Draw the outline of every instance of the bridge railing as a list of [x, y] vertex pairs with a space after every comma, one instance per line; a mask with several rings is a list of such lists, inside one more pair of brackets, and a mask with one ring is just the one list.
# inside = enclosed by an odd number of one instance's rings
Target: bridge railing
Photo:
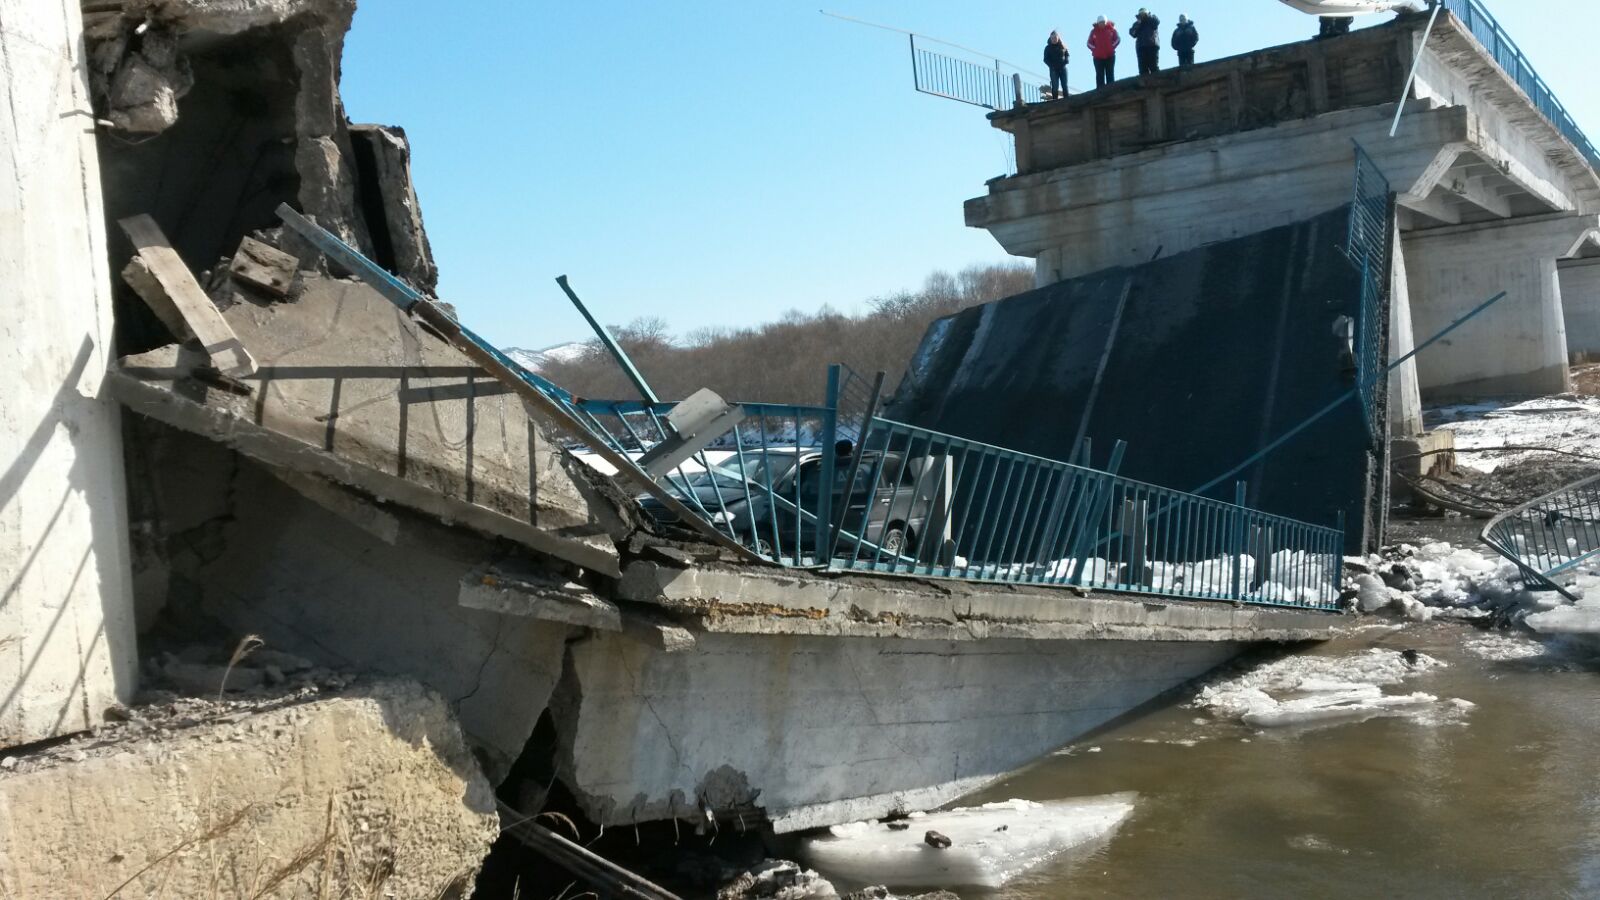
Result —
[[1590, 164], [1600, 170], [1600, 154], [1546, 83], [1538, 74], [1526, 56], [1480, 0], [1443, 0], [1443, 8], [1455, 14], [1507, 74], [1529, 97], [1544, 116], [1586, 156]]
[[1090, 447], [1084, 446], [1074, 464], [1048, 459], [880, 418], [873, 421], [861, 455], [870, 461], [861, 482], [878, 486], [872, 512], [851, 511], [842, 532], [858, 536], [834, 546], [834, 568], [1018, 584], [1073, 586], [1201, 600], [1225, 600], [1260, 605], [1336, 610], [1339, 598], [1343, 530], [1317, 526], [1119, 476], [1120, 444], [1104, 470], [1087, 466]]
[[911, 35], [910, 42], [915, 87], [917, 91], [996, 111], [1010, 109], [1019, 101], [1030, 104], [1042, 102], [1050, 85], [1036, 74], [1027, 72], [997, 59], [976, 60], [930, 50], [919, 44], [916, 35]]
[[1382, 415], [1384, 395], [1387, 390], [1387, 346], [1385, 304], [1392, 240], [1390, 225], [1392, 198], [1390, 183], [1365, 150], [1357, 143], [1355, 173], [1351, 215], [1345, 249], [1346, 256], [1361, 273], [1360, 312], [1352, 345], [1360, 398], [1369, 434], [1374, 441], [1382, 440], [1384, 422]]
[[1600, 476], [1594, 476], [1503, 513], [1492, 520], [1482, 532], [1482, 540], [1502, 556], [1515, 563], [1532, 585], [1572, 596], [1556, 579], [1600, 557]]

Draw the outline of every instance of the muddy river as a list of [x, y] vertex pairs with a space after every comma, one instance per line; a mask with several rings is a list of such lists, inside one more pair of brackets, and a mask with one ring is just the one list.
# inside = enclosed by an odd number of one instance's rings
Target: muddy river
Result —
[[1386, 654], [1414, 650], [1438, 662], [1406, 676], [1390, 693], [1425, 692], [1440, 699], [1425, 709], [1355, 721], [1258, 728], [1180, 703], [1101, 732], [965, 802], [1023, 798], [1040, 801], [1132, 791], [1141, 795], [1135, 811], [1112, 840], [1046, 865], [994, 892], [963, 891], [963, 897], [1037, 898], [1086, 897], [1600, 897], [1600, 666], [1588, 653], [1452, 624], [1433, 624], [1402, 629], [1373, 628], [1309, 651], [1327, 671], [1358, 670]]

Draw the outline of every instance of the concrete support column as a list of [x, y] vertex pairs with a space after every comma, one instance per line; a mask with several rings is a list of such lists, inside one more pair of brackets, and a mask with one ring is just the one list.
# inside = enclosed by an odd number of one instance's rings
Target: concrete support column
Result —
[[1600, 239], [1600, 217], [1557, 215], [1449, 227], [1413, 234], [1403, 241], [1414, 329], [1425, 340], [1500, 290], [1509, 296], [1418, 358], [1418, 374], [1422, 393], [1430, 399], [1508, 395], [1542, 395], [1563, 392], [1569, 388], [1567, 332], [1556, 261], [1573, 255], [1586, 243]]
[[131, 698], [137, 671], [128, 554], [125, 490], [118, 409], [99, 394], [112, 353], [111, 296], [93, 121], [88, 96], [78, 0], [0, 0], [0, 160], [0, 375], [6, 383], [0, 390], [0, 747], [28, 743], [87, 728], [100, 721], [107, 707]]
[[1600, 258], [1586, 258], [1561, 261], [1557, 266], [1567, 329], [1568, 352], [1571, 357], [1583, 356], [1591, 360], [1600, 360]]
[[[1388, 361], [1397, 359], [1411, 352], [1415, 347], [1408, 273], [1398, 229], [1393, 236], [1390, 302], [1391, 308]], [[1424, 430], [1421, 403], [1421, 394], [1416, 361], [1412, 359], [1389, 375], [1389, 409], [1391, 437], [1406, 438], [1422, 434]]]

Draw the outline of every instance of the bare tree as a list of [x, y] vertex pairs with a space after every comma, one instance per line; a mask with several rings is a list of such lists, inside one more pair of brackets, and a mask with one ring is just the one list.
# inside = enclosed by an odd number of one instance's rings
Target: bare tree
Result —
[[[824, 398], [826, 366], [840, 362], [864, 374], [884, 370], [890, 387], [898, 383], [931, 322], [970, 307], [1031, 290], [1032, 270], [1022, 263], [970, 267], [954, 275], [941, 271], [929, 275], [921, 289], [869, 299], [866, 314], [851, 317], [825, 305], [813, 314], [791, 309], [773, 322], [746, 328], [711, 328], [696, 330], [680, 341], [672, 340], [667, 323], [659, 318], [639, 319], [611, 331], [662, 398], [681, 398], [705, 386], [728, 398], [778, 403], [817, 404]], [[545, 375], [582, 397], [631, 398], [633, 387], [596, 340], [580, 358], [548, 364]]]

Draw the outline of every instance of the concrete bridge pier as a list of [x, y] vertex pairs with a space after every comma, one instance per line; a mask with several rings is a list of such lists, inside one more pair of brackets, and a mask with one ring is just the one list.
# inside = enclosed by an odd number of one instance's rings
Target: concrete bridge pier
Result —
[[[1415, 332], [1412, 319], [1409, 278], [1400, 235], [1397, 230], [1392, 238], [1391, 265], [1389, 360], [1399, 359], [1415, 349]], [[1395, 438], [1412, 438], [1424, 433], [1420, 384], [1416, 360], [1411, 360], [1391, 373], [1389, 381], [1389, 412], [1391, 436]]]
[[1600, 216], [1557, 215], [1459, 225], [1408, 234], [1403, 242], [1412, 318], [1416, 333], [1431, 336], [1499, 290], [1509, 295], [1485, 315], [1484, 327], [1464, 328], [1445, 340], [1450, 351], [1419, 356], [1418, 375], [1421, 392], [1431, 400], [1458, 397], [1562, 393], [1570, 388], [1567, 327], [1558, 261], [1600, 253]]
[[1576, 360], [1591, 361], [1600, 359], [1600, 256], [1562, 260], [1558, 262], [1558, 273], [1567, 327], [1568, 355]]

